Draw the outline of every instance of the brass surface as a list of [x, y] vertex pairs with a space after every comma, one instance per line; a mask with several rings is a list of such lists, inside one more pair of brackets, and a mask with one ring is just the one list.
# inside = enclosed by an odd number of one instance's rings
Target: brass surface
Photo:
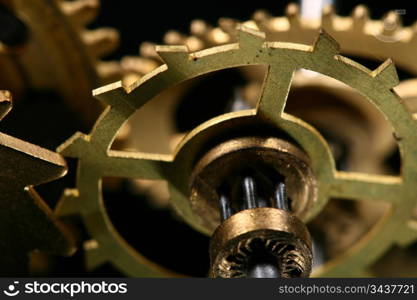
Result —
[[[74, 252], [74, 241], [72, 236], [65, 226], [56, 218], [51, 210], [37, 193], [33, 187], [59, 178], [65, 175], [67, 170], [65, 160], [58, 154], [4, 134], [0, 132], [0, 161], [1, 165], [0, 178], [0, 221], [0, 232], [1, 236], [0, 243], [0, 276], [26, 276], [29, 266], [29, 251], [38, 250], [49, 253], [66, 255]], [[12, 109], [11, 94], [6, 91], [0, 91], [0, 120]]]
[[250, 254], [256, 249], [254, 243], [260, 244], [272, 255], [276, 258], [280, 267], [280, 277], [308, 277], [311, 271], [312, 258], [311, 239], [307, 229], [301, 221], [289, 212], [273, 208], [257, 208], [244, 210], [235, 214], [222, 223], [216, 230], [211, 240], [210, 247], [211, 266], [210, 273], [210, 277], [221, 277], [226, 278], [247, 277]]
[[235, 176], [249, 166], [254, 169], [267, 172], [264, 176], [272, 172], [278, 175], [284, 176], [288, 195], [293, 200], [291, 205], [293, 213], [301, 218], [306, 216], [310, 208], [314, 206], [317, 194], [314, 176], [308, 165], [308, 158], [301, 150], [287, 142], [276, 138], [245, 137], [241, 138], [234, 138], [218, 145], [205, 154], [196, 165], [190, 180], [190, 202], [195, 215], [205, 227], [213, 231], [220, 223], [218, 204], [218, 191], [222, 184], [228, 178]]
[[[388, 203], [391, 207], [388, 214], [370, 230], [368, 234], [338, 257], [327, 262], [312, 274], [316, 276], [356, 276], [365, 274], [367, 268], [393, 244], [405, 244], [416, 238], [417, 233], [410, 225], [412, 209], [415, 205], [414, 184], [417, 174], [416, 153], [415, 118], [404, 106], [392, 89], [399, 81], [393, 64], [389, 59], [373, 71], [339, 54], [339, 45], [323, 31], [312, 46], [292, 43], [266, 42], [263, 33], [243, 27], [238, 30], [239, 42], [192, 53], [182, 46], [161, 47], [157, 49], [165, 64], [126, 88], [119, 82], [95, 90], [96, 97], [108, 105], [89, 135], [78, 133], [60, 147], [59, 151], [65, 155], [79, 158], [77, 188], [62, 206], [66, 212], [78, 212], [82, 217], [89, 233], [95, 238], [97, 247], [90, 254], [90, 259], [97, 264], [111, 262], [128, 275], [137, 276], [161, 276], [170, 274], [145, 258], [128, 244], [114, 228], [106, 214], [101, 195], [101, 177], [112, 176], [168, 180], [170, 187], [171, 204], [187, 223], [201, 232], [210, 233], [195, 217], [188, 200], [188, 184], [194, 161], [207, 143], [233, 129], [245, 127], [261, 128], [265, 126], [285, 133], [293, 139], [310, 158], [311, 166], [317, 182], [318, 198], [305, 220], [310, 220], [317, 215], [331, 197], [365, 200]], [[391, 125], [400, 149], [402, 169], [400, 176], [389, 176], [337, 171], [329, 146], [315, 129], [301, 120], [283, 112], [294, 71], [301, 68], [308, 69], [341, 81], [364, 95], [369, 102], [378, 108]], [[177, 149], [175, 155], [160, 155], [109, 150], [118, 131], [130, 116], [145, 103], [164, 90], [181, 82], [213, 71], [247, 65], [267, 65], [268, 69], [261, 95], [256, 109], [236, 112], [222, 115], [203, 123], [188, 134]]]

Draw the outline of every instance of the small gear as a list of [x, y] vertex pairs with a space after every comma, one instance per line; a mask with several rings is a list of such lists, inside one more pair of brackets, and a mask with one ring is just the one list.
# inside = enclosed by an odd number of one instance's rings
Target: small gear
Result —
[[[171, 204], [189, 225], [206, 234], [211, 233], [193, 213], [188, 198], [188, 181], [192, 168], [192, 162], [205, 143], [235, 126], [269, 126], [287, 133], [308, 154], [317, 182], [318, 200], [300, 218], [305, 221], [310, 220], [320, 212], [330, 197], [373, 201], [390, 205], [389, 213], [372, 228], [368, 234], [342, 254], [315, 270], [314, 276], [356, 276], [366, 274], [366, 268], [385, 252], [392, 244], [404, 244], [416, 238], [415, 223], [411, 218], [415, 203], [413, 182], [417, 175], [417, 164], [413, 158], [417, 143], [414, 133], [416, 125], [416, 116], [409, 112], [392, 89], [399, 83], [394, 65], [389, 59], [373, 71], [339, 54], [339, 45], [330, 37], [322, 31], [313, 46], [265, 41], [265, 34], [242, 26], [237, 32], [239, 36], [238, 42], [191, 53], [183, 46], [163, 46], [157, 48], [157, 52], [166, 63], [125, 88], [120, 81], [95, 90], [94, 95], [108, 105], [89, 135], [78, 133], [59, 148], [62, 155], [79, 158], [77, 188], [68, 192], [60, 206], [61, 214], [76, 212], [81, 215], [88, 231], [95, 240], [89, 254], [90, 263], [95, 265], [105, 262], [111, 262], [126, 274], [133, 276], [164, 276], [173, 274], [149, 261], [129, 245], [114, 228], [104, 208], [101, 192], [102, 178], [108, 176], [168, 180], [170, 187]], [[394, 130], [400, 150], [402, 167], [400, 176], [376, 175], [337, 171], [328, 145], [323, 138], [314, 128], [297, 118], [283, 112], [294, 70], [304, 68], [329, 76], [350, 86], [365, 96], [369, 102], [381, 111]], [[218, 70], [258, 64], [269, 65], [260, 99], [255, 109], [234, 112], [216, 117], [198, 126], [186, 136], [176, 150], [175, 155], [163, 155], [109, 150], [117, 132], [132, 114], [160, 92], [183, 81]]]

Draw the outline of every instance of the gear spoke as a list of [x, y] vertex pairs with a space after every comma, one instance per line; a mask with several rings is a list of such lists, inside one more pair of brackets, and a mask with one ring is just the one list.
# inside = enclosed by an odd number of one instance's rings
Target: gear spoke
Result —
[[165, 180], [170, 177], [171, 156], [167, 155], [162, 155], [142, 153], [119, 151], [115, 151], [111, 150], [106, 158], [101, 163], [103, 176], [124, 177], [145, 179], [156, 180], [163, 179]]
[[285, 106], [287, 98], [291, 84], [293, 75], [293, 69], [287, 69], [281, 70], [278, 65], [272, 65], [268, 70], [263, 84], [262, 93], [257, 107], [257, 111], [260, 116], [269, 120], [276, 120], [280, 118]]
[[349, 199], [368, 200], [395, 203], [401, 198], [402, 189], [401, 178], [394, 176], [372, 175], [360, 173], [348, 172], [336, 172], [335, 181], [329, 193], [331, 197], [336, 197]]

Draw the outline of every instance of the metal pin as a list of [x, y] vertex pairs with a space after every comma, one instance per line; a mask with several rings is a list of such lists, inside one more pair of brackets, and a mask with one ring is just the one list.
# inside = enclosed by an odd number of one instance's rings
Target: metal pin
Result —
[[248, 271], [248, 278], [280, 278], [280, 271], [279, 267], [275, 264], [267, 262], [260, 262], [251, 266], [250, 267]]
[[230, 206], [230, 202], [228, 198], [224, 195], [220, 195], [219, 201], [221, 220], [222, 222], [229, 218], [232, 214], [232, 211]]
[[244, 208], [247, 209], [256, 208], [258, 205], [256, 197], [256, 192], [255, 183], [253, 178], [248, 176], [243, 179]]
[[275, 204], [276, 208], [284, 210], [289, 211], [287, 195], [286, 194], [285, 183], [281, 182], [277, 185], [275, 192]]

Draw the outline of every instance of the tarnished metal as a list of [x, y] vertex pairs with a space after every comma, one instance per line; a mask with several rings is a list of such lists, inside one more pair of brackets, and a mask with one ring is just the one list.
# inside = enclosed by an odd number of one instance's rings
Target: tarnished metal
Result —
[[213, 235], [210, 246], [210, 255], [212, 262], [212, 266], [210, 270], [210, 277], [236, 278], [248, 276], [251, 255], [258, 251], [275, 260], [279, 268], [279, 277], [308, 277], [311, 271], [312, 255], [311, 249], [312, 245], [310, 236], [304, 224], [290, 213], [274, 208], [255, 208], [241, 211], [228, 219], [220, 225]]
[[305, 217], [316, 200], [316, 185], [314, 176], [308, 165], [308, 157], [298, 148], [283, 140], [275, 138], [245, 137], [241, 138], [229, 136], [230, 140], [218, 145], [206, 153], [197, 163], [190, 178], [190, 203], [196, 217], [200, 219], [200, 223], [212, 231], [219, 225], [218, 198], [218, 191], [228, 178], [236, 176], [241, 171], [248, 167], [264, 172], [263, 176], [267, 176], [273, 173], [278, 177], [280, 175], [284, 177], [288, 188], [288, 193], [292, 201], [293, 212], [300, 217]]
[[[32, 187], [64, 176], [67, 170], [65, 160], [58, 154], [4, 134], [0, 133], [0, 161], [1, 165], [0, 178], [0, 237], [0, 276], [23, 276], [27, 275], [29, 260], [29, 251], [38, 250], [56, 254], [71, 254], [74, 249], [74, 241], [68, 230], [59, 222], [50, 209]], [[10, 92], [0, 90], [0, 120], [10, 111], [12, 105]]]
[[[101, 191], [101, 177], [111, 176], [168, 180], [170, 187], [171, 204], [187, 223], [204, 233], [210, 234], [211, 230], [199, 222], [188, 200], [188, 185], [194, 162], [206, 146], [215, 139], [242, 128], [268, 128], [273, 132], [285, 132], [308, 155], [317, 184], [317, 200], [303, 220], [311, 220], [319, 213], [331, 197], [365, 200], [388, 203], [390, 207], [389, 213], [365, 236], [352, 247], [337, 257], [330, 260], [314, 272], [314, 276], [359, 276], [393, 244], [404, 244], [416, 238], [417, 233], [409, 224], [416, 201], [414, 195], [414, 182], [417, 176], [417, 164], [414, 158], [417, 143], [415, 118], [404, 106], [392, 89], [399, 82], [393, 63], [389, 59], [373, 71], [339, 54], [339, 45], [329, 36], [322, 31], [313, 46], [265, 41], [263, 33], [242, 26], [238, 31], [240, 42], [191, 53], [184, 46], [158, 47], [157, 51], [166, 64], [126, 88], [119, 82], [97, 89], [94, 94], [108, 106], [89, 135], [78, 133], [60, 147], [59, 151], [65, 155], [79, 158], [77, 189], [70, 197], [64, 198], [63, 211], [77, 212], [82, 216], [88, 231], [96, 240], [96, 247], [90, 253], [90, 260], [97, 264], [109, 261], [128, 274], [135, 276], [161, 276], [170, 274], [145, 258], [126, 243], [110, 222], [103, 206]], [[400, 149], [402, 167], [400, 176], [389, 176], [337, 171], [329, 146], [324, 139], [314, 128], [297, 118], [283, 112], [294, 71], [301, 68], [308, 69], [336, 79], [348, 85], [366, 97], [371, 104], [378, 108], [393, 128]], [[109, 150], [119, 129], [133, 113], [160, 92], [181, 82], [214, 71], [232, 67], [266, 64], [268, 69], [259, 101], [256, 109], [235, 112], [222, 115], [203, 123], [188, 134], [178, 147], [174, 155], [160, 155]]]

